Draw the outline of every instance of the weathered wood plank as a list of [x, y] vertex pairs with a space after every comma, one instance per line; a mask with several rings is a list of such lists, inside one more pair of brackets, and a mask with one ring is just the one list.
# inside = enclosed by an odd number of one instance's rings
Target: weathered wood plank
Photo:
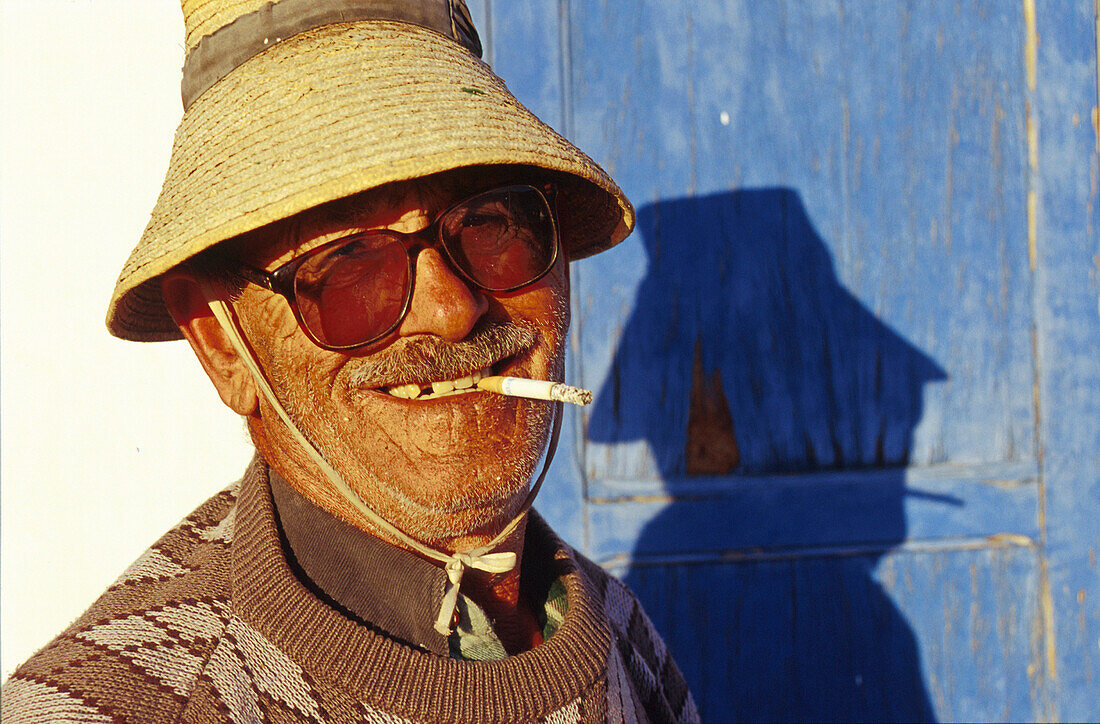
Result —
[[1030, 396], [1029, 284], [1026, 254], [1021, 12], [1002, 3], [945, 3], [911, 8], [865, 4], [704, 2], [700, 3], [573, 4], [573, 105], [578, 141], [623, 172], [618, 176], [641, 209], [641, 226], [630, 248], [587, 262], [578, 272], [586, 382], [602, 391], [589, 421], [586, 469], [591, 477], [668, 477], [683, 473], [696, 342], [711, 390], [721, 378], [744, 471], [861, 465], [1034, 459]]
[[795, 558], [744, 563], [638, 567], [620, 572], [645, 602], [658, 628], [668, 634], [670, 645], [709, 721], [889, 721], [1032, 720], [1040, 716], [1037, 691], [1027, 677], [1037, 608], [1036, 554], [1032, 548], [1009, 545], [975, 549], [926, 552], [895, 551], [879, 555]]
[[1070, 3], [1034, 2], [1034, 90], [1032, 95], [1035, 160], [1032, 179], [1035, 198], [1033, 235], [1036, 287], [1035, 304], [1038, 394], [1044, 499], [1040, 511], [1050, 565], [1042, 602], [1054, 635], [1046, 641], [1043, 660], [1052, 683], [1053, 718], [1065, 721], [1100, 719], [1100, 549], [1100, 358], [1100, 120], [1098, 48], [1100, 41], [1100, 6], [1089, 0]]
[[493, 45], [492, 67], [506, 80], [513, 91], [518, 92], [523, 103], [549, 125], [562, 133], [568, 132], [563, 106], [565, 102], [563, 71], [567, 51], [562, 49], [562, 43], [568, 39], [563, 37], [560, 11], [557, 2], [522, 3], [484, 0], [491, 14]]
[[1038, 542], [1040, 533], [1035, 514], [1038, 504], [1037, 484], [993, 478], [959, 478], [907, 480], [902, 470], [806, 477], [754, 479], [671, 501], [664, 497], [642, 497], [591, 506], [588, 553], [600, 561], [668, 555], [696, 554], [706, 558], [757, 551], [778, 551], [798, 547], [892, 546], [907, 541], [929, 541], [994, 537]]

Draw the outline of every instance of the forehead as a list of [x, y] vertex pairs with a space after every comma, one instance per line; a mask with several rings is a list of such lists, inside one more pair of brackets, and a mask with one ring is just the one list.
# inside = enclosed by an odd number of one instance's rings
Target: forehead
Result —
[[311, 248], [346, 234], [396, 223], [411, 212], [417, 212], [430, 219], [453, 204], [481, 191], [504, 184], [521, 182], [536, 183], [542, 180], [537, 172], [521, 167], [476, 167], [446, 172], [412, 180], [391, 183], [310, 209], [225, 242], [223, 246], [232, 257], [261, 266], [289, 260]]

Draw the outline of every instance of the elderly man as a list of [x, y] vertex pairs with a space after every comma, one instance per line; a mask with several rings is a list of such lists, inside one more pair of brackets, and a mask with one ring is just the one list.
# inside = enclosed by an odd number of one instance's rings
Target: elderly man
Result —
[[480, 59], [480, 42], [462, 1], [183, 0], [188, 52], [183, 79], [184, 111], [166, 181], [146, 232], [122, 271], [107, 317], [115, 335], [140, 341], [186, 338], [224, 403], [245, 419], [258, 454], [242, 480], [206, 503], [155, 544], [70, 628], [18, 670], [4, 688], [4, 721], [655, 721], [694, 721], [698, 714], [679, 672], [630, 591], [562, 543], [529, 508], [554, 451], [563, 399], [576, 401], [584, 392], [560, 385], [569, 314], [567, 261], [606, 249], [630, 232], [634, 210], [603, 170], [523, 108]]

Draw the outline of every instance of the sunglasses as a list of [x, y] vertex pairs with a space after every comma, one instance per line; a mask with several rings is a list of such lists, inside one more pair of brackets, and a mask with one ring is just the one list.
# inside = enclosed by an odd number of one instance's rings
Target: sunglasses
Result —
[[526, 185], [510, 185], [483, 192], [459, 202], [440, 213], [428, 228], [411, 234], [382, 229], [353, 234], [322, 245], [269, 272], [227, 258], [228, 272], [286, 298], [301, 328], [314, 343], [327, 350], [345, 350], [374, 342], [396, 329], [407, 314], [412, 297], [416, 255], [434, 241], [456, 273], [475, 288], [490, 292], [511, 292], [529, 285], [546, 276], [558, 257], [559, 238], [549, 198], [553, 192]]

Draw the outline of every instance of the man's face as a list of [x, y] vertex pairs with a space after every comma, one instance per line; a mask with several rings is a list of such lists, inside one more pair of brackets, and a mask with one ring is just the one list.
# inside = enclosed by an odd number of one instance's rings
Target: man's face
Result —
[[[303, 433], [371, 507], [400, 528], [425, 541], [437, 541], [497, 527], [516, 514], [546, 440], [551, 414], [550, 403], [512, 398], [480, 391], [425, 399], [406, 399], [414, 385], [446, 384], [478, 373], [561, 380], [568, 317], [568, 273], [562, 257], [543, 279], [513, 293], [488, 293], [469, 286], [449, 265], [438, 248], [426, 248], [417, 255], [411, 308], [395, 331], [369, 346], [337, 352], [321, 349], [304, 334], [284, 298], [250, 284], [234, 304], [246, 336], [277, 395]], [[454, 202], [499, 184], [490, 175], [459, 173], [385, 187], [305, 213], [231, 244], [230, 254], [244, 262], [269, 271], [326, 242], [372, 228], [411, 233], [421, 231]], [[259, 419], [252, 422], [254, 437], [267, 460], [294, 482], [294, 471], [316, 471], [262, 398]], [[329, 490], [303, 490], [320, 501], [333, 499]]]

